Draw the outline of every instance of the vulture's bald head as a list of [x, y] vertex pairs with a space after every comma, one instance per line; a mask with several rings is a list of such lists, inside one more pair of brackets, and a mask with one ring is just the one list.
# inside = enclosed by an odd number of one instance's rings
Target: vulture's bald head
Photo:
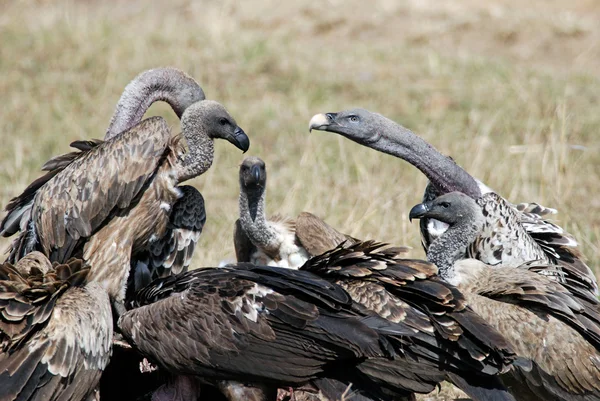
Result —
[[460, 192], [452, 192], [438, 197], [431, 201], [422, 203], [414, 206], [409, 213], [409, 220], [416, 219], [433, 218], [447, 224], [451, 227], [460, 224], [473, 224], [479, 226], [479, 222], [483, 223], [483, 217], [481, 208], [474, 199]]
[[328, 113], [318, 114], [312, 117], [309, 124], [309, 130], [318, 130], [336, 133], [362, 144], [367, 145], [378, 141], [387, 130], [386, 125], [394, 122], [379, 114], [360, 108], [356, 108], [334, 113]]
[[239, 174], [240, 186], [245, 191], [260, 189], [265, 190], [267, 175], [265, 162], [258, 157], [250, 156], [245, 159], [240, 166]]
[[186, 109], [181, 119], [181, 123], [183, 131], [203, 131], [211, 138], [216, 138], [225, 139], [244, 152], [248, 150], [250, 145], [249, 139], [245, 132], [239, 127], [234, 119], [228, 112], [223, 105], [215, 101], [209, 100], [203, 100], [193, 104]]

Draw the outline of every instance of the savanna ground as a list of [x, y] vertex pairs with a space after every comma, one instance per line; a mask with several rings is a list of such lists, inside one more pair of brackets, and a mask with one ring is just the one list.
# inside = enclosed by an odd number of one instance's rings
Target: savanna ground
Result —
[[[268, 211], [294, 215], [303, 210], [314, 212], [342, 231], [360, 238], [371, 238], [414, 247], [414, 256], [421, 256], [417, 225], [408, 223], [407, 210], [419, 201], [426, 179], [415, 169], [401, 161], [369, 150], [332, 134], [307, 131], [307, 123], [313, 114], [359, 106], [378, 111], [413, 130], [513, 202], [534, 201], [559, 209], [558, 222], [579, 238], [582, 248], [597, 273], [600, 260], [600, 199], [598, 195], [600, 168], [600, 8], [596, 1], [538, 0], [523, 6], [507, 0], [479, 1], [277, 1], [261, 0], [252, 2], [171, 0], [162, 2], [114, 1], [61, 2], [60, 6], [48, 1], [9, 1], [0, 3], [0, 91], [3, 105], [0, 109], [0, 200], [3, 205], [40, 174], [39, 169], [48, 158], [67, 151], [72, 140], [102, 137], [122, 89], [139, 71], [168, 64], [183, 69], [200, 82], [209, 98], [222, 102], [251, 137], [251, 155], [261, 156], [268, 164]], [[205, 195], [208, 219], [195, 259], [196, 266], [214, 264], [233, 257], [232, 231], [237, 212], [238, 166], [244, 156], [226, 142], [219, 142], [212, 170], [192, 182]], [[148, 115], [164, 115], [177, 132], [178, 120], [164, 104], [153, 106]], [[442, 401], [455, 395], [446, 385], [441, 393], [422, 398]]]

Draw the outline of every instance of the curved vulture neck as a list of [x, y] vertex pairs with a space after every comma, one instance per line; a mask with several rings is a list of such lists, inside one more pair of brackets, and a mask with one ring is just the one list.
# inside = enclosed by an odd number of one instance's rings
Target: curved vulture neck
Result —
[[249, 191], [241, 189], [239, 202], [240, 214], [240, 223], [250, 240], [256, 247], [264, 250], [273, 251], [278, 250], [280, 243], [277, 234], [266, 219], [265, 204], [266, 190], [264, 188]]
[[483, 216], [478, 216], [473, 219], [465, 219], [465, 222], [451, 226], [438, 238], [433, 241], [427, 251], [427, 259], [438, 267], [439, 275], [446, 280], [450, 281], [455, 277], [454, 268], [454, 263], [458, 260], [465, 258], [467, 248], [476, 238], [483, 223]]
[[211, 167], [214, 157], [214, 143], [213, 139], [209, 137], [205, 130], [201, 128], [199, 130], [189, 127], [189, 128], [182, 124], [182, 133], [187, 143], [188, 150], [181, 161], [178, 170], [178, 181], [181, 182], [194, 178], [204, 173]]
[[442, 154], [436, 149], [421, 138], [402, 126], [385, 118], [377, 129], [380, 135], [377, 141], [368, 144], [369, 147], [405, 160], [421, 171], [442, 194], [458, 191], [463, 193], [476, 200], [482, 195], [475, 179], [450, 158]]
[[127, 85], [117, 105], [105, 135], [105, 140], [109, 140], [120, 133], [128, 130], [139, 123], [150, 106], [157, 101], [165, 101], [170, 105], [180, 119], [187, 106], [197, 101], [204, 100], [205, 96], [201, 88], [195, 80], [178, 70], [171, 68], [162, 68], [147, 71], [139, 75]]

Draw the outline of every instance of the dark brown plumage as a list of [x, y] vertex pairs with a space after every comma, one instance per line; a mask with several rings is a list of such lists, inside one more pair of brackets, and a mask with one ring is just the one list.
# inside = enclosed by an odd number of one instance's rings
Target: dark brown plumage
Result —
[[205, 99], [187, 108], [182, 118], [182, 131], [190, 150], [186, 153], [179, 137], [171, 138], [171, 133], [165, 121], [157, 117], [147, 119], [129, 130], [76, 155], [67, 157], [54, 163], [60, 171], [36, 190], [31, 203], [22, 207], [31, 209], [26, 214], [11, 210], [6, 222], [13, 213], [21, 213], [20, 227], [27, 227], [14, 248], [24, 250], [39, 249], [53, 260], [61, 261], [73, 255], [83, 257], [92, 267], [90, 279], [101, 283], [108, 289], [110, 297], [122, 302], [130, 263], [130, 254], [147, 249], [150, 243], [162, 237], [166, 231], [172, 206], [183, 195], [175, 184], [201, 174], [211, 166], [213, 155], [213, 138], [225, 138], [244, 150], [248, 147], [247, 137], [221, 105]]
[[[201, 380], [223, 380], [270, 385], [275, 387], [300, 385], [321, 376], [338, 376], [344, 381], [343, 371], [350, 369], [365, 358], [387, 356], [387, 351], [375, 331], [360, 322], [360, 316], [350, 310], [352, 302], [346, 291], [309, 273], [271, 267], [243, 264], [238, 266], [217, 269], [203, 268], [156, 281], [136, 294], [137, 308], [127, 312], [119, 319], [119, 326], [127, 338], [143, 353], [147, 355], [163, 369], [173, 374], [193, 376]], [[367, 378], [363, 378], [363, 389], [371, 382]]]
[[600, 303], [569, 281], [563, 285], [538, 272], [553, 272], [552, 266], [543, 261], [535, 262], [516, 268], [488, 265], [473, 259], [462, 259], [460, 250], [478, 238], [478, 232], [484, 227], [485, 217], [479, 204], [462, 193], [454, 192], [439, 197], [432, 201], [415, 206], [410, 213], [412, 218], [430, 217], [450, 225], [445, 233], [433, 241], [429, 248], [428, 259], [437, 264], [443, 277], [457, 286], [465, 295], [471, 307], [504, 335], [511, 343], [522, 361], [503, 377], [518, 400], [562, 400], [600, 400]]
[[[462, 296], [455, 290], [448, 289], [436, 276], [436, 267], [423, 261], [396, 258], [406, 252], [406, 248], [390, 248], [382, 252], [376, 250], [383, 245], [371, 242], [358, 246], [358, 240], [342, 234], [314, 215], [304, 212], [294, 221], [290, 219], [285, 231], [279, 223], [283, 218], [267, 220], [265, 216], [266, 193], [266, 167], [263, 161], [255, 157], [245, 158], [240, 168], [240, 218], [236, 223], [234, 242], [238, 261], [264, 262], [283, 267], [295, 267], [289, 257], [292, 244], [310, 256], [322, 255], [318, 258], [321, 262], [309, 261], [305, 267], [343, 287], [362, 308], [395, 323], [410, 326], [399, 336], [404, 341], [399, 346], [407, 357], [403, 360], [398, 360], [385, 369], [396, 372], [396, 377], [413, 375], [412, 379], [406, 378], [403, 389], [407, 392], [427, 392], [448, 375], [466, 370], [472, 376], [480, 373], [485, 368], [477, 362], [469, 366], [476, 357], [458, 352], [462, 346], [459, 340], [467, 343], [478, 340], [466, 339], [470, 333], [447, 317], [439, 317], [444, 323], [431, 316], [433, 306], [421, 305], [425, 300], [411, 299], [410, 290], [420, 286], [430, 292], [431, 302], [450, 302], [446, 311], [435, 311], [440, 314], [462, 312], [457, 316], [480, 330], [489, 330], [485, 323], [473, 313], [465, 309]], [[504, 341], [493, 330], [486, 336], [496, 336], [486, 350], [500, 360], [496, 368], [496, 374], [503, 364], [501, 347], [492, 351], [494, 341], [501, 345]], [[488, 372], [479, 379], [482, 384], [487, 380], [494, 381], [493, 373]], [[454, 330], [456, 337], [450, 339], [444, 330]], [[459, 383], [456, 376], [454, 381], [468, 391], [469, 383]], [[455, 360], [446, 366], [441, 361], [449, 358]], [[354, 253], [348, 252], [347, 247], [353, 248]], [[428, 343], [426, 352], [422, 342]], [[345, 247], [337, 248], [341, 243], [345, 243]], [[338, 253], [329, 251], [336, 248]], [[438, 328], [445, 328], [437, 333]]]
[[113, 332], [111, 309], [108, 294], [96, 283], [85, 283], [90, 269], [84, 266], [81, 260], [72, 259], [65, 264], [51, 264], [45, 256], [37, 251], [24, 256], [15, 266], [7, 262], [0, 266], [0, 389], [0, 400], [84, 400], [96, 397], [96, 390], [100, 377], [110, 358]]
[[153, 280], [174, 274], [178, 274], [187, 271], [192, 257], [206, 221], [206, 212], [202, 195], [197, 189], [191, 186], [179, 186], [182, 196], [174, 203], [166, 230], [163, 236], [155, 241], [151, 241], [146, 249], [141, 250], [132, 256], [131, 261], [132, 274], [130, 276], [127, 291], [133, 293], [149, 284]]
[[393, 362], [382, 363], [378, 360], [370, 360], [360, 366], [367, 371], [385, 369], [391, 375], [390, 380], [407, 391], [424, 393], [432, 391], [437, 383], [447, 378], [475, 399], [511, 399], [497, 380], [496, 375], [507, 369], [512, 360], [512, 349], [500, 334], [470, 309], [461, 293], [438, 277], [435, 265], [419, 260], [401, 258], [407, 248], [391, 248], [380, 250], [383, 244], [370, 241], [349, 246], [342, 245], [320, 256], [306, 265], [306, 269], [339, 285], [348, 292], [358, 307], [374, 312], [380, 317], [378, 332], [387, 335], [399, 355]]

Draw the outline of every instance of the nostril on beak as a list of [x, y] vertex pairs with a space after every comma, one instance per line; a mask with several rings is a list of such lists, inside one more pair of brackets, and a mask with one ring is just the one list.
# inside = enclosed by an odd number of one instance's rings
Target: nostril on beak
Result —
[[333, 113], [326, 113], [326, 116], [328, 119], [330, 121], [334, 119], [334, 117]]

